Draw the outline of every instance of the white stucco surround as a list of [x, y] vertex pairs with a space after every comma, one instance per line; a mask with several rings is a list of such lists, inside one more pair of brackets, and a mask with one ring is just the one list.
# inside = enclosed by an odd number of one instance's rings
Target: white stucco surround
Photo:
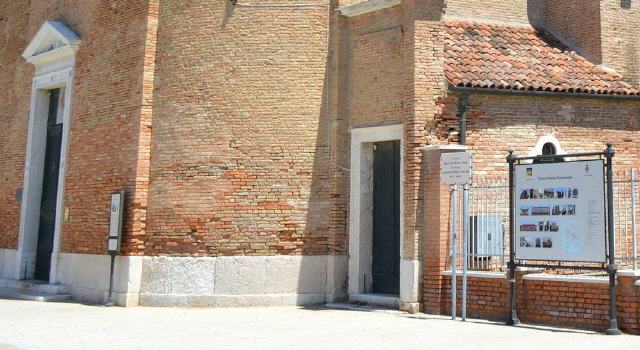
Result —
[[60, 22], [46, 20], [25, 50], [22, 57], [35, 66], [35, 74], [32, 84], [32, 93], [30, 106], [29, 123], [20, 224], [20, 228], [15, 270], [12, 275], [13, 279], [29, 279], [33, 277], [37, 244], [44, 161], [46, 141], [46, 129], [49, 97], [47, 91], [59, 87], [63, 93], [62, 119], [63, 126], [55, 221], [54, 240], [50, 274], [50, 280], [56, 283], [58, 269], [60, 237], [63, 216], [64, 190], [71, 108], [73, 93], [73, 83], [75, 64], [75, 55], [80, 43], [79, 38]]
[[404, 231], [404, 141], [402, 124], [351, 129], [350, 209], [349, 220], [349, 285], [348, 290], [351, 300], [367, 300], [366, 295], [371, 286], [372, 240], [372, 202], [373, 180], [373, 143], [377, 142], [399, 140], [401, 145], [400, 176], [400, 290], [400, 304], [418, 303], [418, 298], [420, 275], [421, 271], [419, 261], [415, 260], [406, 260], [402, 258]]

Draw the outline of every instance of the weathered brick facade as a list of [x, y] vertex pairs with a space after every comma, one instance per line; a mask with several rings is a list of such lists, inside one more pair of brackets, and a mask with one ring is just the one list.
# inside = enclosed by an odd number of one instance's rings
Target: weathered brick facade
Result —
[[296, 10], [272, 8], [268, 9], [233, 7], [229, 4], [213, 4], [209, 1], [193, 1], [188, 3], [166, 2], [160, 6], [156, 80], [153, 106], [154, 110], [147, 236], [132, 249], [135, 254], [230, 255], [323, 254], [343, 251], [344, 243], [335, 241], [327, 214], [330, 210], [329, 127], [324, 86], [326, 80], [328, 24], [327, 10], [321, 7]]
[[[165, 305], [191, 303], [229, 305], [230, 295], [270, 295], [280, 303], [308, 303], [346, 297], [350, 248], [361, 233], [349, 232], [352, 179], [352, 130], [402, 124], [402, 261], [417, 266], [415, 271], [402, 270], [401, 302], [421, 306], [428, 312], [443, 313], [449, 280], [443, 273], [448, 252], [448, 194], [437, 178], [438, 158], [424, 153], [425, 146], [457, 144], [460, 140], [460, 97], [468, 93], [466, 144], [474, 156], [474, 175], [477, 179], [506, 176], [505, 154], [509, 150], [526, 155], [542, 136], [554, 135], [568, 152], [601, 150], [611, 140], [616, 150], [616, 167], [638, 166], [640, 105], [639, 98], [612, 99], [602, 91], [573, 96], [576, 86], [567, 86], [565, 93], [522, 91], [509, 95], [488, 84], [483, 91], [466, 90], [447, 79], [447, 32], [450, 23], [487, 23], [507, 31], [517, 25], [521, 38], [538, 35], [530, 25], [556, 36], [565, 46], [538, 40], [551, 53], [565, 52], [568, 69], [575, 66], [570, 49], [587, 58], [578, 65], [588, 72], [598, 71], [594, 81], [630, 94], [640, 86], [640, 54], [635, 40], [640, 33], [640, 5], [612, 0], [564, 1], [407, 0], [374, 2], [325, 0], [301, 5], [291, 1], [267, 0], [261, 2], [142, 0], [0, 2], [0, 94], [7, 97], [0, 110], [0, 249], [20, 252], [21, 195], [26, 164], [33, 67], [20, 56], [45, 20], [59, 20], [83, 40], [76, 54], [63, 205], [69, 215], [61, 226], [60, 253], [91, 259], [106, 254], [110, 192], [127, 190], [122, 257], [131, 265], [141, 260], [141, 288], [123, 287], [121, 293], [148, 294], [148, 300]], [[472, 282], [472, 314], [484, 317], [503, 318], [504, 281], [479, 280]], [[523, 320], [566, 324], [571, 317], [536, 314], [535, 294], [565, 287], [524, 280], [533, 294]], [[624, 296], [633, 309], [638, 287], [625, 284]], [[272, 272], [278, 282], [251, 283]], [[0, 270], [0, 277], [25, 278], [24, 274]], [[637, 319], [628, 315], [627, 329], [637, 331]], [[483, 27], [468, 35], [482, 44]], [[482, 71], [490, 82], [508, 78]], [[505, 46], [495, 55], [518, 55]], [[323, 285], [302, 281], [307, 273]], [[517, 67], [507, 66], [504, 71], [517, 77]], [[166, 296], [191, 295], [193, 300], [173, 299]], [[560, 84], [585, 83], [569, 77]], [[366, 6], [356, 14], [347, 5]], [[238, 284], [230, 283], [244, 276], [255, 276]], [[597, 327], [601, 323], [584, 321], [581, 325]], [[597, 296], [593, 308], [598, 310], [602, 297]], [[189, 276], [196, 282], [174, 275]]]

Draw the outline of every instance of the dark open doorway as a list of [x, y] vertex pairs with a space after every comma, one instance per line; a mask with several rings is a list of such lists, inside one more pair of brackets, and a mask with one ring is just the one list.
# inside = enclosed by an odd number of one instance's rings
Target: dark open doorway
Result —
[[54, 238], [58, 182], [60, 163], [62, 132], [62, 123], [59, 114], [59, 109], [60, 89], [54, 89], [49, 92], [49, 104], [47, 120], [47, 127], [46, 144], [42, 185], [42, 192], [40, 208], [38, 236], [34, 279], [49, 281]]
[[373, 188], [373, 222], [372, 257], [372, 293], [399, 295], [400, 237], [400, 141], [386, 141], [374, 143]]

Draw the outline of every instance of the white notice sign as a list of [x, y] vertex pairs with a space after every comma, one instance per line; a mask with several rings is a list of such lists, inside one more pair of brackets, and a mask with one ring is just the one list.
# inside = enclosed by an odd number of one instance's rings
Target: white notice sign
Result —
[[120, 236], [121, 226], [121, 213], [122, 193], [113, 193], [111, 196], [110, 214], [109, 237], [112, 238], [117, 238]]
[[469, 152], [454, 152], [452, 153], [443, 153], [440, 158], [441, 178], [442, 183], [449, 185], [462, 185], [470, 183], [471, 171], [471, 160]]
[[604, 162], [600, 160], [538, 164], [516, 164], [514, 178], [516, 259], [579, 262], [606, 262], [605, 229]]
[[112, 253], [116, 253], [120, 250], [121, 242], [121, 236], [124, 206], [124, 191], [119, 192], [111, 194], [110, 213], [109, 230], [108, 247], [108, 251]]

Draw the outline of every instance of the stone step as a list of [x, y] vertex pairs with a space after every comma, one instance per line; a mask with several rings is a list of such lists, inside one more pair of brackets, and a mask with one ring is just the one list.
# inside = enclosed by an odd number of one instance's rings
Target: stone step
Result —
[[376, 294], [370, 293], [364, 294], [349, 294], [349, 302], [352, 303], [361, 304], [372, 305], [395, 309], [398, 309], [400, 305], [400, 300], [398, 296], [383, 294]]
[[68, 294], [69, 290], [68, 286], [64, 285], [56, 284], [50, 284], [46, 281], [30, 280], [8, 280], [3, 287], [20, 290], [21, 291], [37, 293], [44, 294]]
[[55, 302], [66, 301], [71, 299], [71, 295], [67, 294], [56, 294], [42, 293], [12, 288], [0, 288], [0, 297], [3, 298], [13, 299], [34, 301], [47, 302]]

